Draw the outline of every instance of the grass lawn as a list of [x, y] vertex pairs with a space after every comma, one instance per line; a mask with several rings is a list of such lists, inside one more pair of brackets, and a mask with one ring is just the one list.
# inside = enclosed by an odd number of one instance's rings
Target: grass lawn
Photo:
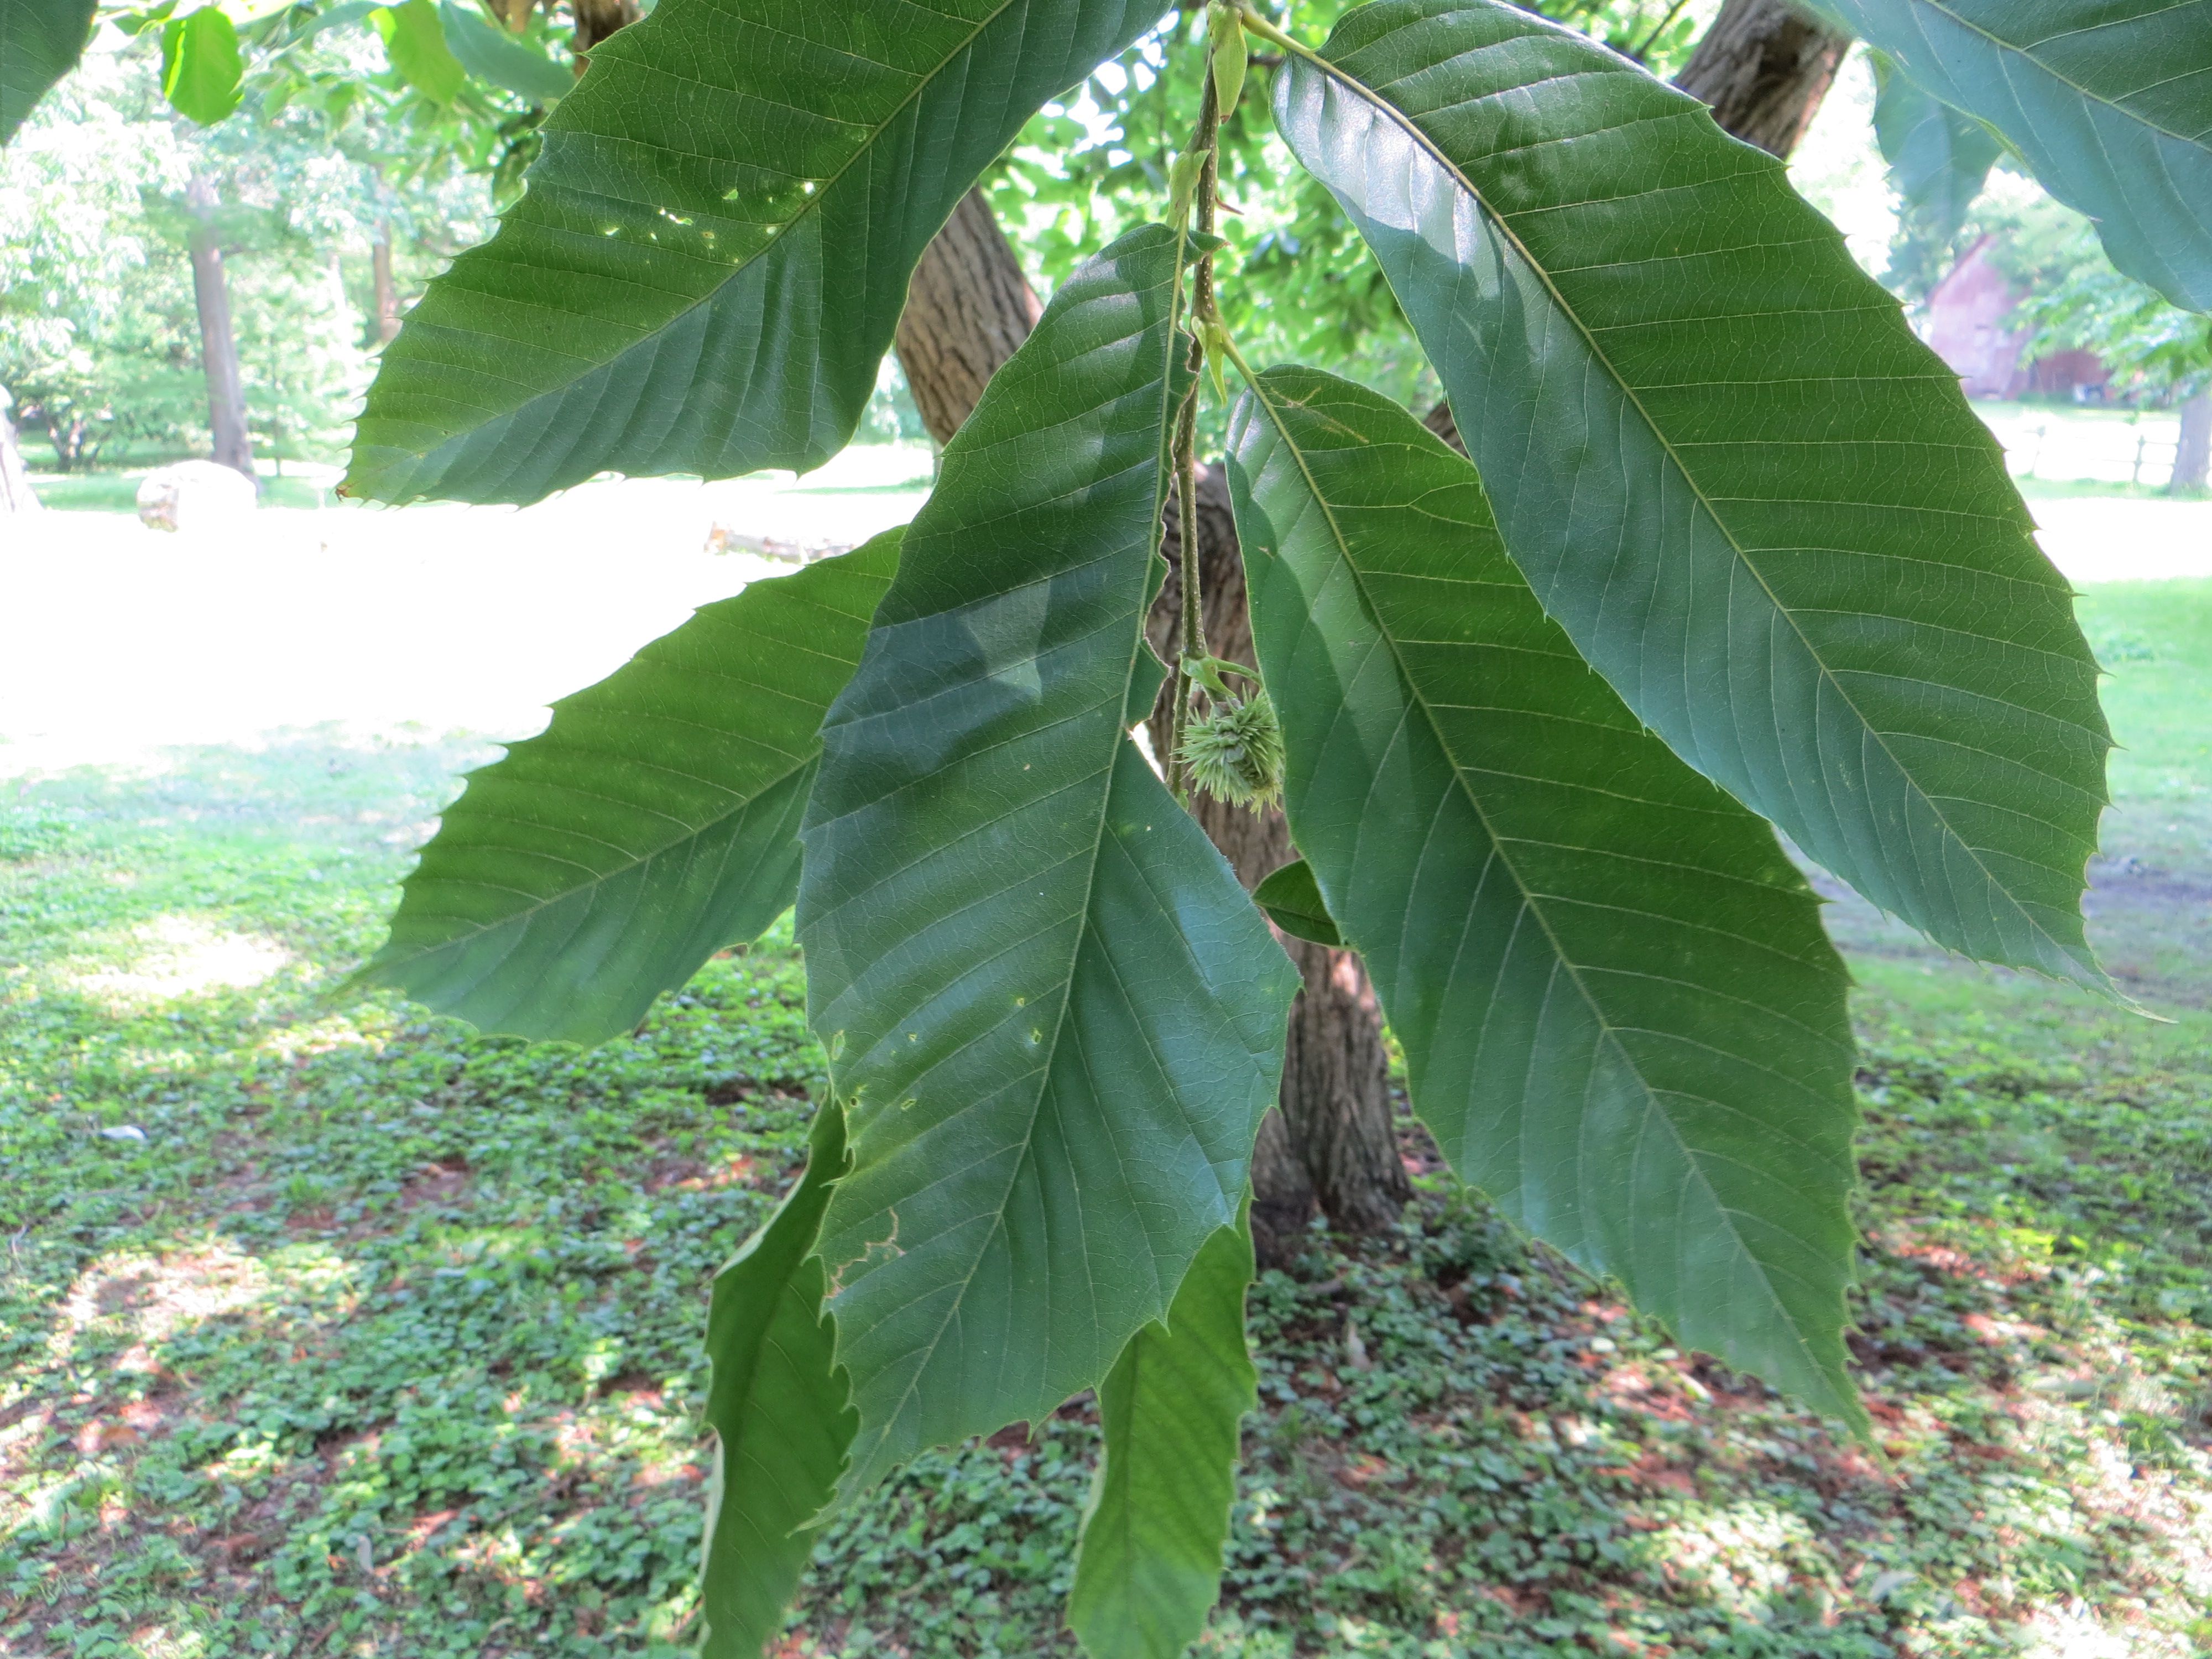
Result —
[[[714, 964], [633, 1037], [586, 1054], [483, 1038], [390, 1000], [343, 995], [416, 842], [481, 744], [363, 747], [310, 732], [264, 750], [191, 750], [155, 775], [88, 769], [0, 792], [0, 1653], [210, 1659], [250, 1655], [672, 1656], [689, 1639], [705, 1452], [695, 1433], [706, 1282], [793, 1172], [819, 1071], [787, 937]], [[1212, 1654], [1419, 1656], [2188, 1656], [2212, 1643], [2212, 583], [2098, 588], [2083, 605], [2123, 743], [2092, 921], [2108, 962], [2163, 1024], [2069, 990], [1943, 958], [1851, 900], [1831, 911], [1862, 982], [1864, 1243], [1853, 1346], [1878, 1435], [1867, 1447], [1695, 1354], [1433, 1176], [1397, 1237], [1348, 1249], [1318, 1237], [1296, 1273], [1268, 1275], [1251, 1298], [1263, 1376]], [[840, 1523], [823, 1547], [784, 1655], [1072, 1654], [1057, 1618], [1097, 1437], [1080, 1402], [1045, 1425], [921, 1460]]]

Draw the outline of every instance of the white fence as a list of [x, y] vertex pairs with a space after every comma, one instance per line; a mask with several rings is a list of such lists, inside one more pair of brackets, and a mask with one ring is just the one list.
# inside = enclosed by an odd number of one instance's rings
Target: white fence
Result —
[[2163, 488], [2170, 480], [2178, 450], [2179, 416], [2160, 412], [2127, 416], [2096, 411], [2005, 405], [1980, 405], [1977, 410], [2007, 450], [2008, 466], [2014, 476], [2056, 482], [2082, 481]]

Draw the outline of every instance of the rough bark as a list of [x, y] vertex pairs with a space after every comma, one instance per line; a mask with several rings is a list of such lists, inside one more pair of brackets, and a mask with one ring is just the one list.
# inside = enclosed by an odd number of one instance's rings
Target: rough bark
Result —
[[1027, 337], [1042, 310], [1012, 248], [980, 191], [970, 190], [925, 252], [915, 274], [896, 334], [896, 352], [925, 427], [941, 445], [963, 424], [993, 374]]
[[42, 510], [42, 505], [32, 489], [9, 412], [13, 402], [5, 387], [0, 387], [0, 517], [9, 517]]
[[213, 179], [196, 174], [187, 183], [187, 202], [192, 218], [189, 245], [209, 400], [213, 460], [237, 470], [258, 485], [246, 420], [241, 374], [216, 214], [216, 195]]
[[2198, 392], [2182, 404], [2176, 463], [2166, 490], [2171, 495], [2203, 491], [2212, 473], [2212, 390]]
[[[1305, 983], [1291, 1014], [1280, 1110], [1268, 1114], [1255, 1151], [1255, 1244], [1264, 1264], [1283, 1265], [1297, 1253], [1299, 1235], [1318, 1209], [1342, 1231], [1374, 1231], [1392, 1223], [1410, 1192], [1395, 1139], [1376, 1002], [1356, 954], [1285, 939]], [[947, 441], [973, 408], [990, 375], [1027, 337], [1041, 310], [1014, 252], [979, 194], [970, 193], [922, 258], [897, 334], [897, 352], [920, 412], [936, 441]], [[1198, 489], [1208, 649], [1226, 659], [1253, 661], [1243, 572], [1224, 481], [1217, 468], [1206, 470]], [[1293, 856], [1281, 812], [1260, 815], [1201, 799], [1195, 815], [1248, 889]], [[1157, 647], [1172, 640], [1180, 602], [1180, 580], [1172, 573], [1147, 623]], [[1177, 514], [1166, 516], [1170, 562], [1180, 555]], [[1165, 752], [1164, 709], [1152, 720], [1155, 753]]]
[[394, 279], [391, 226], [388, 219], [379, 222], [372, 250], [372, 261], [374, 309], [379, 340], [388, 343], [400, 331], [400, 317]]
[[1785, 159], [1800, 142], [1833, 80], [1850, 40], [1785, 0], [1728, 0], [1674, 83], [1711, 106], [1717, 123], [1734, 136]]
[[574, 0], [574, 26], [573, 42], [574, 67], [580, 77], [587, 66], [589, 51], [619, 29], [637, 20], [641, 14], [637, 0]]

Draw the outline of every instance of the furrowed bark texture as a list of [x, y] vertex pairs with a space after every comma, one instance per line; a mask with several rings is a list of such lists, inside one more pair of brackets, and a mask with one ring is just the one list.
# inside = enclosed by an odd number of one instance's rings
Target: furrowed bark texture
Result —
[[[1375, 1231], [1392, 1223], [1411, 1192], [1395, 1139], [1376, 1000], [1356, 954], [1285, 939], [1305, 986], [1291, 1012], [1279, 1109], [1263, 1121], [1253, 1162], [1255, 1244], [1263, 1264], [1281, 1265], [1297, 1255], [1302, 1231], [1318, 1208], [1344, 1231]], [[1027, 337], [1041, 309], [1016, 256], [979, 192], [970, 192], [921, 258], [896, 337], [898, 356], [922, 419], [939, 444], [948, 440], [971, 410], [990, 376]], [[1248, 663], [1254, 661], [1242, 568], [1224, 480], [1217, 468], [1201, 473], [1198, 502], [1207, 642], [1214, 654]], [[1259, 815], [1202, 798], [1195, 816], [1248, 889], [1294, 856], [1280, 811]], [[1179, 515], [1171, 502], [1166, 518], [1170, 577], [1148, 619], [1148, 632], [1164, 658], [1171, 653], [1181, 604]], [[1149, 724], [1156, 755], [1167, 752], [1165, 690]]]
[[1784, 0], [1728, 0], [1674, 83], [1711, 106], [1717, 123], [1734, 136], [1786, 159], [1802, 139], [1836, 74], [1851, 40]]
[[1012, 247], [980, 191], [971, 191], [961, 201], [945, 226], [927, 248], [916, 269], [896, 337], [896, 349], [925, 427], [941, 444], [966, 421], [994, 373], [1024, 341], [1042, 311]]
[[574, 27], [573, 47], [575, 71], [580, 76], [587, 66], [588, 53], [593, 46], [642, 15], [637, 0], [574, 0]]
[[213, 180], [197, 174], [187, 182], [187, 203], [192, 216], [189, 247], [208, 392], [213, 459], [258, 482], [246, 424], [241, 374], [222, 251], [215, 216], [216, 197]]
[[[1255, 1152], [1253, 1224], [1255, 1249], [1264, 1260], [1280, 1265], [1297, 1255], [1300, 1234], [1317, 1206], [1341, 1231], [1375, 1232], [1392, 1224], [1411, 1193], [1396, 1140], [1377, 1001], [1357, 954], [1282, 936], [1304, 982], [1289, 1025], [1279, 1114], [1272, 1114]], [[1198, 502], [1204, 628], [1208, 652], [1225, 659], [1255, 665], [1245, 583], [1224, 476], [1211, 466], [1199, 475]], [[1200, 795], [1194, 814], [1248, 890], [1296, 856], [1280, 810], [1258, 813]], [[1147, 635], [1164, 661], [1173, 654], [1182, 604], [1180, 517], [1171, 501], [1166, 522], [1167, 581], [1147, 620]], [[1165, 686], [1147, 725], [1156, 755], [1167, 750], [1172, 712]]]

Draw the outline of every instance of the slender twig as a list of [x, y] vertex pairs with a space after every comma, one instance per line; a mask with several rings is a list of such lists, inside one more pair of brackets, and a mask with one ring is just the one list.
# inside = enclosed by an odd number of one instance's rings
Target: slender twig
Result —
[[[1171, 789], [1188, 805], [1188, 779], [1182, 752], [1196, 690], [1187, 665], [1206, 655], [1198, 538], [1195, 449], [1198, 401], [1204, 376], [1205, 349], [1200, 332], [1194, 329], [1190, 355], [1191, 384], [1177, 412], [1173, 440], [1172, 461], [1177, 498], [1182, 592], [1182, 623], [1171, 702], [1170, 738], [1167, 768]], [[1218, 145], [1218, 107], [1209, 47], [1198, 125], [1189, 153], [1203, 155], [1194, 206], [1197, 232], [1209, 240], [1212, 234], [1218, 173], [1214, 152]], [[1201, 251], [1195, 263], [1193, 286], [1193, 318], [1201, 325], [1216, 315], [1211, 251]], [[1188, 222], [1179, 231], [1188, 246]]]

